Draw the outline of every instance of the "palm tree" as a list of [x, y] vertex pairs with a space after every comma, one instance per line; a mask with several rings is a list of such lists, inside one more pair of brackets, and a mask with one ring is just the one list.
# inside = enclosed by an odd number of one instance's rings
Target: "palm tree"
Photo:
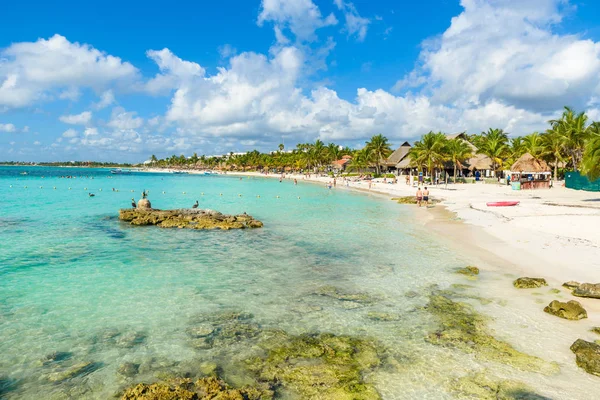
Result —
[[430, 176], [433, 180], [434, 169], [439, 166], [442, 166], [447, 157], [446, 148], [447, 140], [444, 134], [440, 132], [436, 133], [431, 131], [423, 136], [420, 141], [415, 142], [414, 146], [409, 151], [409, 155], [411, 159], [411, 163], [415, 166], [421, 168], [421, 167], [429, 171]]
[[334, 143], [329, 143], [327, 147], [327, 151], [328, 159], [331, 162], [338, 160], [340, 155], [340, 151], [339, 146]]
[[497, 170], [502, 164], [508, 152], [508, 135], [501, 129], [494, 129], [490, 128], [487, 132], [483, 132], [480, 144], [479, 152], [489, 157], [492, 161], [492, 167], [495, 175]]
[[553, 120], [549, 121], [553, 129], [561, 125], [562, 125], [559, 129], [562, 133], [565, 139], [565, 148], [571, 159], [575, 171], [577, 171], [580, 164], [585, 146], [586, 139], [588, 135], [587, 125], [587, 115], [583, 112], [576, 114], [570, 107], [565, 107], [562, 115], [559, 120]]
[[520, 157], [527, 152], [524, 145], [524, 141], [523, 137], [515, 137], [510, 139], [510, 143], [508, 153], [510, 154], [509, 156], [510, 162], [513, 162], [520, 158]]
[[157, 162], [158, 161], [157, 157], [153, 154], [151, 157], [150, 162], [151, 160], [151, 165], [154, 166]]
[[378, 176], [381, 172], [381, 164], [392, 152], [388, 140], [384, 135], [379, 134], [372, 137], [370, 141], [366, 142], [366, 148], [373, 156], [376, 166]]
[[600, 177], [600, 122], [595, 122], [590, 125], [588, 133], [589, 137], [583, 156], [582, 168], [582, 172], [592, 181]]
[[528, 135], [523, 138], [523, 148], [525, 152], [530, 154], [536, 159], [541, 159], [545, 154], [545, 149], [542, 136], [537, 132], [535, 132], [529, 135]]
[[309, 153], [312, 153], [311, 158], [315, 165], [320, 167], [327, 158], [327, 149], [324, 144], [321, 140], [317, 139], [314, 144], [313, 143], [309, 149]]
[[455, 138], [447, 142], [446, 153], [449, 158], [452, 162], [454, 167], [454, 171], [453, 178], [455, 184], [456, 182], [457, 165], [461, 165], [462, 169], [462, 162], [463, 162], [472, 156], [472, 152], [471, 148], [468, 143], [461, 139]]
[[369, 167], [371, 155], [366, 148], [362, 149], [354, 152], [353, 156], [347, 168], [349, 172], [350, 171], [361, 171]]
[[560, 131], [565, 127], [562, 125], [557, 125], [550, 129], [541, 135], [542, 139], [542, 144], [544, 148], [544, 152], [547, 158], [550, 158], [554, 169], [554, 181], [558, 181], [558, 163], [564, 159], [565, 149], [565, 141], [566, 143], [565, 135]]
[[285, 147], [283, 143], [280, 143], [278, 147], [280, 152], [281, 152], [283, 151]]

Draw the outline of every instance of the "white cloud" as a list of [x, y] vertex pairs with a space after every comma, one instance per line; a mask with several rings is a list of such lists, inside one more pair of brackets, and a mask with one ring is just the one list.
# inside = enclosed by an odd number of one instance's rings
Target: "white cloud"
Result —
[[323, 18], [319, 9], [311, 0], [262, 0], [260, 13], [257, 21], [259, 26], [263, 25], [266, 20], [274, 23], [276, 35], [280, 43], [285, 43], [283, 31], [287, 29], [293, 33], [299, 41], [314, 41], [316, 38], [315, 31], [320, 28], [337, 24], [338, 22], [333, 13]]
[[576, 35], [559, 35], [553, 31], [554, 24], [560, 23], [565, 2], [561, 0], [503, 0], [492, 2], [477, 0], [462, 0], [464, 11], [452, 20], [450, 27], [439, 37], [424, 43], [420, 57], [421, 66], [396, 84], [398, 89], [412, 86], [417, 87], [424, 85], [424, 89], [431, 94], [435, 102], [468, 105], [478, 105], [495, 100], [521, 108], [550, 112], [567, 104], [582, 108], [592, 96], [600, 94], [600, 44], [588, 39], [582, 39]]
[[29, 126], [24, 126], [22, 130], [23, 133], [25, 133], [29, 132]]
[[113, 91], [109, 89], [109, 90], [104, 91], [100, 96], [100, 100], [98, 102], [94, 104], [94, 108], [98, 110], [103, 109], [111, 105], [115, 102], [115, 99]]
[[365, 39], [369, 25], [371, 21], [367, 18], [361, 17], [353, 3], [340, 0], [334, 0], [334, 3], [339, 10], [343, 12], [346, 23], [344, 28], [348, 35], [349, 36], [356, 36], [357, 41], [361, 42]]
[[141, 127], [144, 122], [143, 118], [135, 116], [138, 114], [135, 112], [126, 112], [122, 107], [117, 107], [112, 110], [111, 119], [106, 126], [113, 128], [121, 130], [126, 130], [137, 129]]
[[69, 115], [64, 115], [59, 118], [59, 120], [65, 123], [75, 125], [86, 125], [90, 122], [92, 117], [92, 113], [89, 111], [85, 111], [79, 114]]
[[149, 93], [154, 94], [168, 93], [179, 85], [183, 84], [189, 80], [204, 77], [205, 71], [199, 64], [183, 60], [173, 54], [170, 50], [166, 48], [160, 51], [152, 50], [147, 51], [147, 56], [156, 62], [161, 72], [146, 83], [146, 89]]
[[125, 81], [130, 82], [137, 78], [138, 70], [128, 62], [123, 62], [120, 58], [105, 54], [89, 45], [69, 42], [64, 36], [55, 35], [48, 39], [39, 39], [35, 42], [25, 42], [15, 43], [0, 51], [0, 105], [11, 107], [22, 107], [31, 105], [36, 102], [46, 100], [54, 96], [73, 99], [78, 96], [79, 88], [91, 88], [97, 91], [109, 85]]
[[221, 58], [226, 59], [227, 59], [237, 54], [237, 49], [230, 45], [230, 44], [226, 44], [221, 46], [218, 48], [219, 55], [220, 53]]
[[6, 132], [11, 133], [16, 131], [16, 128], [14, 124], [8, 123], [6, 124], [0, 123], [0, 132]]
[[62, 137], [68, 138], [72, 138], [78, 136], [78, 132], [76, 130], [72, 129], [69, 129], [64, 132], [63, 131]]
[[34, 141], [33, 144], [34, 145], [38, 146], [42, 144], [41, 143], [40, 141]]

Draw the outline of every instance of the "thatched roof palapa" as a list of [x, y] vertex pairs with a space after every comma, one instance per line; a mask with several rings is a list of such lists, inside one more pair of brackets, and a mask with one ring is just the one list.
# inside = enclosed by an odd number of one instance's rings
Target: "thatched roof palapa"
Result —
[[518, 159], [511, 167], [510, 170], [511, 172], [530, 173], [537, 173], [550, 172], [551, 170], [547, 163], [545, 161], [534, 158], [530, 153], [526, 153]]
[[465, 163], [469, 165], [469, 170], [473, 171], [474, 170], [490, 170], [493, 168], [492, 164], [492, 160], [487, 156], [483, 154], [477, 153]]
[[392, 153], [382, 164], [386, 166], [391, 167], [396, 166], [399, 162], [405, 158], [409, 151], [411, 146], [408, 142], [404, 142], [401, 146]]

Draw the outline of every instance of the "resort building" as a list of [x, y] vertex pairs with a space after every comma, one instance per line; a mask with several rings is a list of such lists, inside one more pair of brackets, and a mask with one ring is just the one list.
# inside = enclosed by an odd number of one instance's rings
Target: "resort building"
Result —
[[350, 155], [344, 155], [340, 160], [332, 161], [331, 166], [332, 170], [337, 173], [344, 172], [352, 158]]
[[[410, 149], [411, 145], [407, 142], [405, 142], [397, 149], [384, 161], [382, 163], [383, 168], [388, 172], [400, 174], [401, 170], [398, 169], [398, 165], [402, 162], [407, 159], [409, 162], [408, 153]], [[409, 168], [407, 164], [405, 168]]]
[[[457, 176], [464, 177], [492, 177], [494, 176], [492, 160], [487, 156], [478, 152], [478, 148], [468, 140], [468, 138], [464, 132], [445, 136], [449, 140], [458, 139], [464, 141], [471, 149], [472, 157], [470, 158], [460, 165], [457, 171]], [[451, 163], [447, 163], [444, 168], [447, 173], [452, 176], [454, 167]]]

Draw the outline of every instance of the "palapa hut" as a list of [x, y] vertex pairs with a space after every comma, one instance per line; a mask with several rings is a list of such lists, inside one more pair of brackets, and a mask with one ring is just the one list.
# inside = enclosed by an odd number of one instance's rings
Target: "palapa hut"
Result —
[[511, 182], [520, 182], [521, 189], [529, 189], [550, 188], [550, 183], [551, 169], [545, 161], [537, 159], [529, 153], [525, 153], [510, 167]]
[[[451, 140], [456, 139], [461, 140], [467, 143], [471, 150], [472, 156], [463, 163], [461, 163], [459, 171], [461, 176], [478, 176], [476, 172], [479, 172], [479, 176], [484, 177], [488, 177], [493, 175], [493, 164], [491, 159], [487, 156], [478, 152], [478, 148], [469, 141], [465, 133], [457, 133], [459, 134], [446, 135], [447, 140]], [[445, 167], [447, 173], [450, 173], [453, 169], [453, 165], [449, 163]]]
[[406, 158], [411, 147], [411, 145], [407, 142], [405, 142], [400, 146], [386, 159], [382, 161], [381, 165], [389, 172], [394, 172], [398, 169], [398, 165], [402, 160]]

